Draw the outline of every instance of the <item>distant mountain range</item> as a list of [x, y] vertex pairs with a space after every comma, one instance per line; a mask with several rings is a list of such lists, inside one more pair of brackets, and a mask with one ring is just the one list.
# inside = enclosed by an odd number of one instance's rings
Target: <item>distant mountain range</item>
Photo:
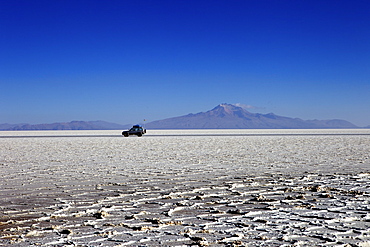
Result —
[[101, 121], [74, 121], [70, 122], [61, 123], [43, 124], [38, 124], [34, 125], [28, 124], [0, 124], [0, 130], [109, 130], [126, 129], [132, 126], [130, 125], [123, 125]]
[[348, 121], [336, 119], [330, 120], [304, 120], [297, 118], [292, 118], [280, 116], [270, 113], [268, 114], [252, 113], [241, 107], [234, 105], [225, 103], [217, 106], [211, 110], [206, 112], [201, 112], [196, 114], [192, 114], [151, 122], [145, 126], [149, 129], [296, 129], [331, 128], [359, 128]]
[[[350, 128], [359, 128], [348, 121], [338, 119], [326, 120], [303, 120], [298, 118], [294, 118], [279, 116], [272, 113], [266, 114], [252, 113], [239, 106], [225, 103], [217, 106], [210, 111], [176, 117], [150, 122], [144, 126], [148, 129], [297, 129]], [[0, 124], [0, 130], [118, 130], [127, 129], [133, 126], [128, 124], [124, 125], [100, 121], [74, 121], [63, 123], [41, 124], [32, 125], [28, 124]]]

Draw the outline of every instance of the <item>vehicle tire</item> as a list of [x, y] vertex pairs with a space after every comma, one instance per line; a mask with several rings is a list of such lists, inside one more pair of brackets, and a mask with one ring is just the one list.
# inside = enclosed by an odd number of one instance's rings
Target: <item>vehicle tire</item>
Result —
[[126, 133], [122, 134], [126, 137], [130, 136]]
[[136, 135], [139, 137], [141, 137], [143, 135], [140, 133]]

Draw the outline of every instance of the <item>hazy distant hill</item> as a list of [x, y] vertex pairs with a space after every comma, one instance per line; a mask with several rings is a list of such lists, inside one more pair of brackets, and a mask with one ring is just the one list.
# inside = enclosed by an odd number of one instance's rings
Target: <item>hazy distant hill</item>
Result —
[[0, 124], [0, 130], [117, 130], [126, 129], [132, 126], [130, 125], [123, 125], [101, 121], [74, 121], [70, 122], [61, 123], [43, 124], [38, 124], [34, 125], [28, 124]]
[[276, 129], [280, 128], [284, 129], [323, 128], [356, 128], [358, 127], [348, 121], [335, 119], [333, 120], [304, 120], [297, 118], [292, 118], [280, 116], [271, 113], [267, 114], [251, 113], [239, 106], [228, 104], [220, 104], [210, 111], [171, 118], [151, 122], [145, 125], [149, 129], [216, 129], [220, 128], [225, 129]]

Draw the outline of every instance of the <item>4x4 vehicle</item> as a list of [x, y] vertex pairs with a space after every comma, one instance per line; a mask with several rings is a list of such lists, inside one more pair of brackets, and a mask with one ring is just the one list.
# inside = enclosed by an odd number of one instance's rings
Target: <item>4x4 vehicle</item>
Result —
[[144, 134], [146, 133], [146, 129], [145, 129], [140, 125], [134, 125], [132, 128], [126, 131], [123, 131], [122, 134], [123, 136], [128, 137], [130, 135], [138, 135], [136, 136], [140, 137]]

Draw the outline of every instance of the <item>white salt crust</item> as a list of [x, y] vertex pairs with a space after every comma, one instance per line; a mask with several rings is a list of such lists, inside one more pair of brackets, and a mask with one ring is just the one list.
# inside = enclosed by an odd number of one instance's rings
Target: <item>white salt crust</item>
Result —
[[186, 246], [370, 246], [370, 168], [370, 130], [193, 130], [149, 131], [144, 137], [120, 137], [120, 131], [38, 131], [0, 132], [0, 246]]

